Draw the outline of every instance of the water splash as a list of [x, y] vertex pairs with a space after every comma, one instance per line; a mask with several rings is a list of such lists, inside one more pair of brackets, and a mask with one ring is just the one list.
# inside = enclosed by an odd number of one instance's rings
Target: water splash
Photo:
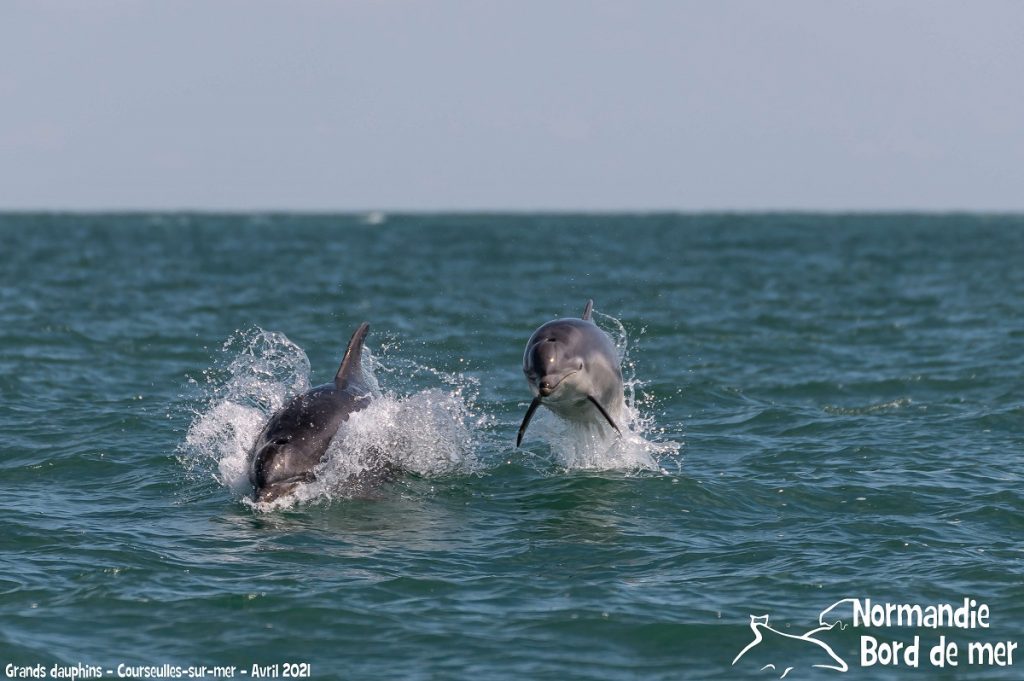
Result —
[[593, 315], [596, 324], [611, 337], [621, 362], [625, 400], [622, 413], [611, 415], [623, 429], [621, 436], [600, 423], [579, 423], [562, 419], [547, 410], [538, 413], [533, 427], [540, 438], [548, 442], [560, 465], [569, 470], [643, 470], [667, 472], [660, 464], [677, 457], [682, 443], [649, 439], [664, 434], [664, 429], [658, 428], [650, 411], [654, 406], [654, 396], [644, 391], [645, 382], [636, 377], [635, 362], [629, 357], [630, 339], [627, 331], [618, 319], [594, 310]]
[[178, 450], [179, 459], [190, 473], [198, 477], [209, 475], [238, 494], [248, 491], [247, 454], [269, 416], [282, 407], [289, 396], [303, 392], [310, 388], [310, 364], [306, 354], [283, 334], [255, 328], [237, 332], [225, 341], [212, 367], [203, 372], [202, 382], [191, 380], [200, 393], [191, 408], [194, 417]]
[[[316, 481], [299, 487], [294, 493], [270, 503], [244, 502], [261, 511], [282, 508], [301, 503], [372, 494], [372, 484], [394, 476], [388, 474], [399, 470], [429, 477], [477, 471], [478, 434], [488, 421], [475, 412], [476, 385], [471, 379], [432, 372], [445, 378], [446, 388], [425, 388], [407, 396], [381, 390], [375, 375], [378, 370], [394, 374], [364, 346], [363, 362], [364, 378], [374, 394], [369, 407], [350, 416], [333, 439], [322, 462], [315, 468]], [[198, 386], [204, 395], [193, 409], [193, 420], [179, 449], [179, 460], [195, 475], [209, 475], [242, 498], [251, 491], [248, 475], [248, 452], [266, 421], [293, 395], [310, 389], [310, 364], [304, 352], [282, 334], [256, 328], [234, 334], [223, 346], [220, 361], [204, 374], [205, 386]]]

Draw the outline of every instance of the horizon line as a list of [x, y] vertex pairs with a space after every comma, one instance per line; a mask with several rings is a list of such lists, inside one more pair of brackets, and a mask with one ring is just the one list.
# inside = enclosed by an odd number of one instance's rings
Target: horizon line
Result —
[[364, 217], [377, 215], [384, 217], [411, 215], [446, 216], [512, 216], [535, 215], [586, 216], [686, 216], [709, 215], [772, 215], [891, 216], [902, 215], [953, 216], [958, 215], [1024, 217], [1024, 208], [1005, 209], [955, 208], [703, 208], [685, 209], [663, 208], [624, 208], [606, 209], [570, 208], [361, 208], [219, 208], [153, 208], [131, 207], [109, 208], [16, 208], [0, 207], [0, 215], [214, 215], [256, 216], [261, 215], [342, 216]]

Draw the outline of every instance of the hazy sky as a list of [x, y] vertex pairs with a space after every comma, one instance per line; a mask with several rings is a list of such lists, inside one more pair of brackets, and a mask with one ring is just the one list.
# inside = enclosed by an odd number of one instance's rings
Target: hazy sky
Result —
[[1024, 1], [714, 1], [370, 2], [148, 2], [0, 0], [0, 209], [294, 209], [315, 210], [428, 209], [571, 210], [830, 209], [1024, 210]]

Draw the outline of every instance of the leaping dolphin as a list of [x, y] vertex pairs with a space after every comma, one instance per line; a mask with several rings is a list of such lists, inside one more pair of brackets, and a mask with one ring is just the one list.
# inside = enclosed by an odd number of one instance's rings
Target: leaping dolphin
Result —
[[260, 433], [249, 453], [249, 478], [253, 488], [253, 499], [258, 502], [270, 502], [293, 491], [300, 484], [315, 481], [313, 469], [323, 458], [331, 441], [341, 424], [349, 418], [350, 414], [365, 408], [370, 402], [371, 390], [364, 380], [361, 367], [361, 353], [369, 328], [368, 323], [363, 322], [352, 335], [341, 363], [333, 382], [321, 385], [293, 398], [271, 417]]
[[619, 356], [611, 338], [591, 320], [593, 301], [588, 299], [581, 319], [569, 318], [554, 320], [543, 325], [534, 332], [527, 343], [523, 361], [523, 371], [534, 395], [517, 434], [516, 447], [520, 446], [525, 432], [537, 408], [542, 404], [561, 417], [576, 422], [605, 422], [621, 435], [621, 431], [615, 420], [623, 415], [625, 402]]

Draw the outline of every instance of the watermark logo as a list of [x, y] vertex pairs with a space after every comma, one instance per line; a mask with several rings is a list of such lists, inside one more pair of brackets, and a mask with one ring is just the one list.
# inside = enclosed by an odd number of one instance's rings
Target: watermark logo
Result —
[[[732, 661], [732, 665], [745, 664], [786, 679], [797, 666], [829, 670], [841, 673], [849, 671], [852, 665], [860, 668], [887, 667], [917, 668], [1012, 667], [1018, 643], [1012, 640], [984, 641], [957, 641], [951, 632], [989, 629], [993, 615], [987, 604], [965, 597], [962, 602], [921, 605], [909, 603], [874, 602], [869, 598], [860, 599], [848, 598], [837, 601], [819, 613], [817, 626], [798, 634], [787, 633], [769, 624], [769, 615], [749, 616], [753, 639], [743, 647]], [[844, 632], [850, 626], [860, 634], [858, 655], [847, 660], [835, 650], [842, 639], [831, 632]], [[913, 636], [893, 637], [900, 630], [910, 630]]]
[[841, 621], [827, 622], [824, 617], [849, 599], [834, 604], [819, 614], [818, 626], [802, 634], [794, 635], [780, 631], [768, 625], [769, 615], [750, 616], [750, 626], [754, 636], [753, 640], [746, 645], [733, 660], [733, 666], [759, 645], [764, 647], [756, 653], [765, 653], [773, 660], [765, 662], [760, 670], [780, 672], [779, 678], [784, 678], [793, 670], [794, 666], [787, 665], [788, 654], [794, 646], [800, 649], [797, 657], [801, 659], [810, 655], [815, 661], [809, 665], [814, 668], [821, 668], [844, 672], [849, 668], [846, 662], [834, 651], [830, 645], [819, 637], [824, 632], [830, 631], [836, 626], [846, 628]]

